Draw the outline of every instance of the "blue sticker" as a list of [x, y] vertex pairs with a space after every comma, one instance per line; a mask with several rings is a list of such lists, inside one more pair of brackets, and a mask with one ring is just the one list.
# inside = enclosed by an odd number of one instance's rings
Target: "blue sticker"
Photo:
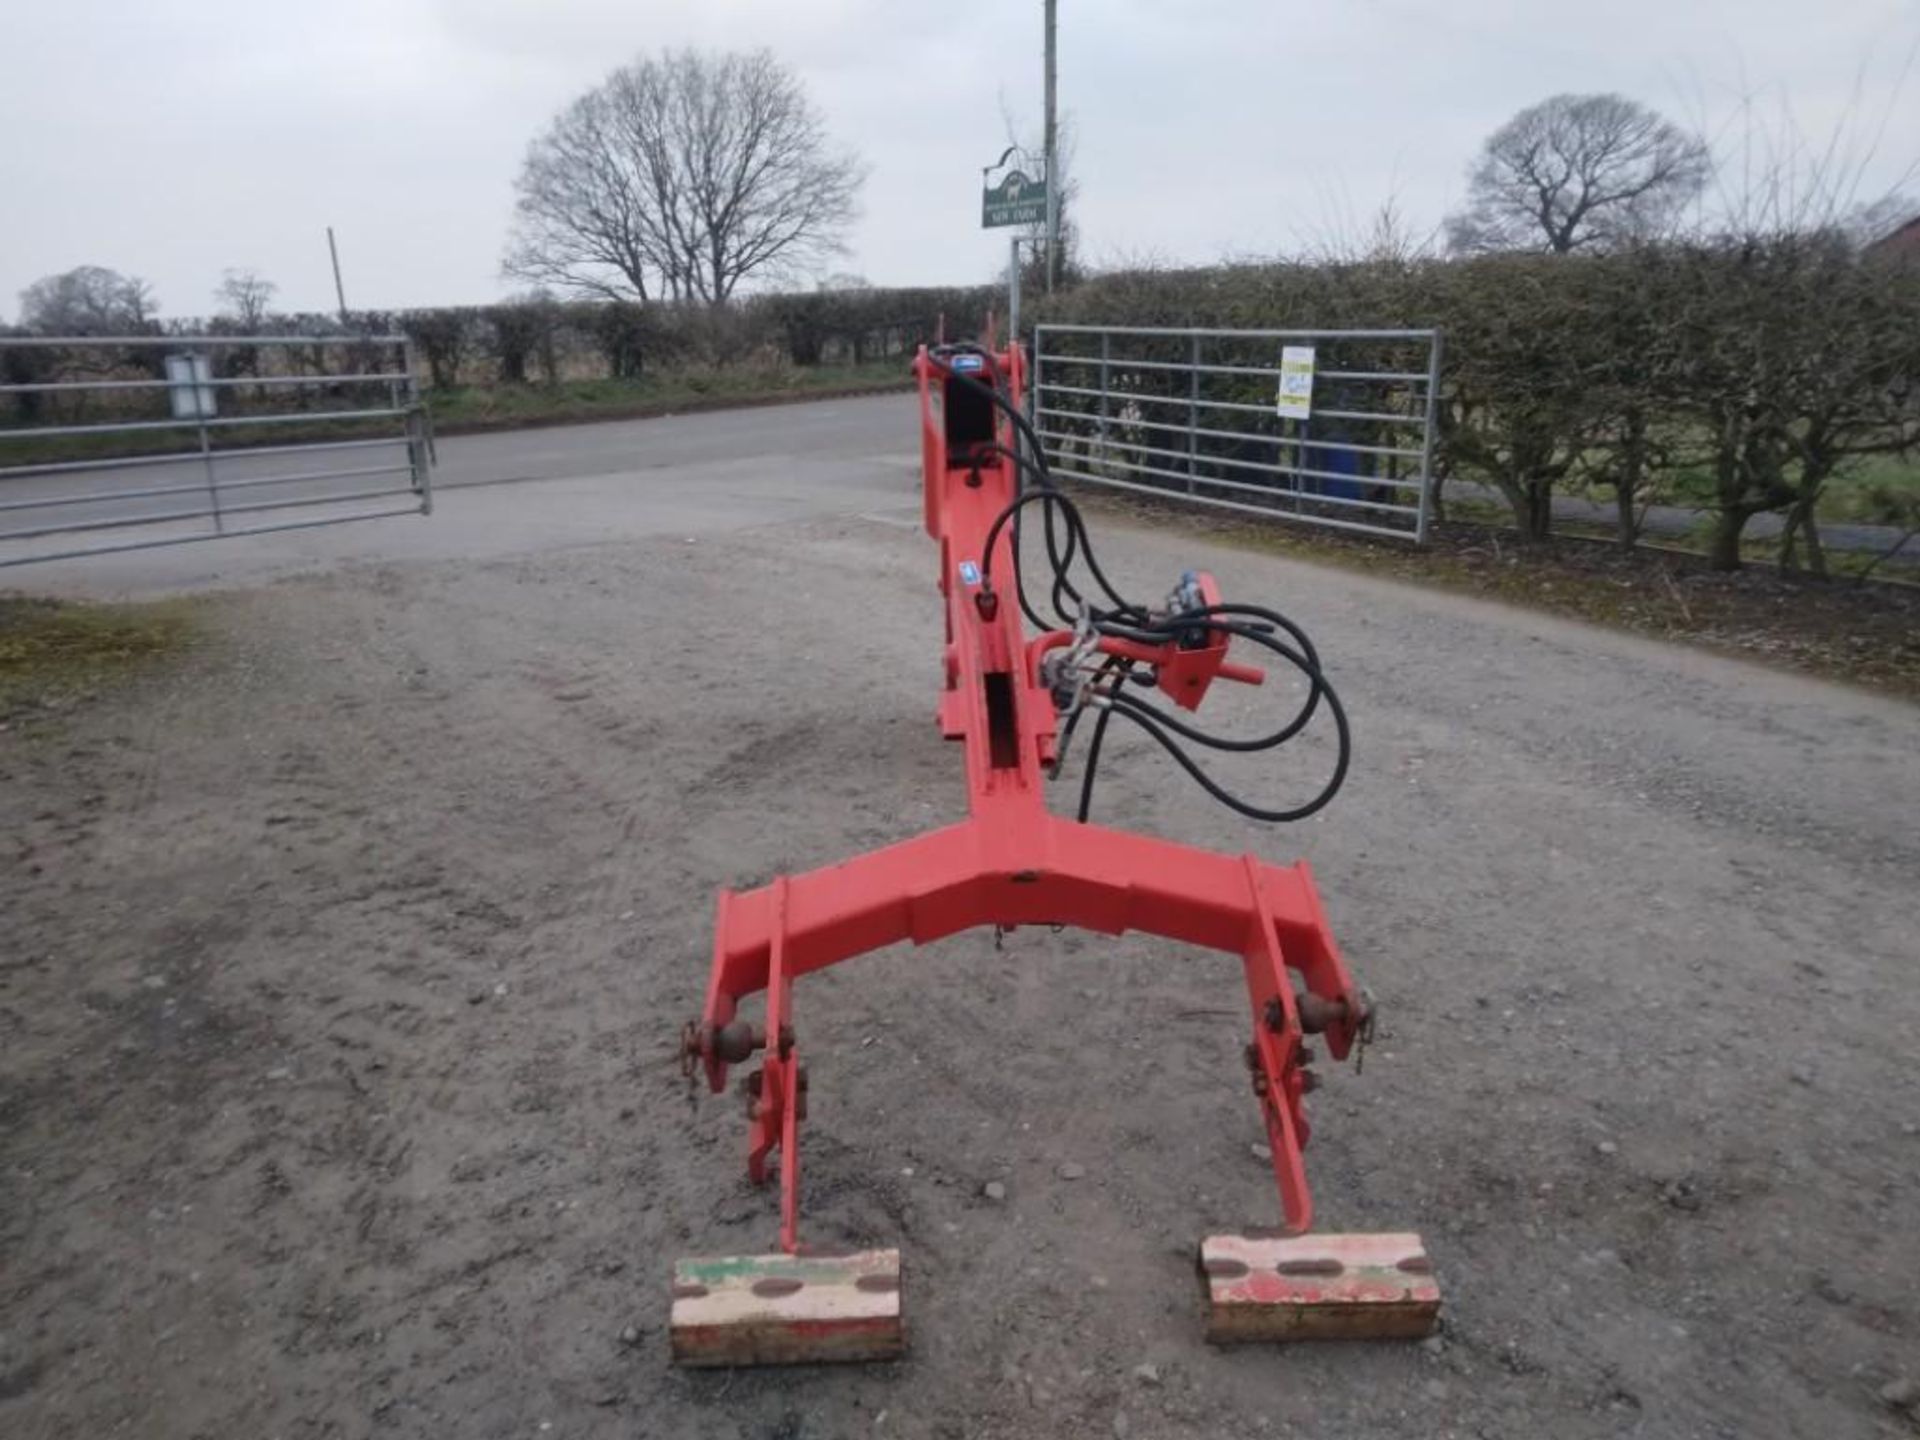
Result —
[[984, 368], [984, 357], [976, 354], [963, 353], [953, 356], [951, 367], [955, 372], [971, 372], [978, 371]]
[[980, 567], [971, 560], [962, 561], [959, 567], [960, 577], [965, 585], [974, 586], [979, 584], [981, 577]]

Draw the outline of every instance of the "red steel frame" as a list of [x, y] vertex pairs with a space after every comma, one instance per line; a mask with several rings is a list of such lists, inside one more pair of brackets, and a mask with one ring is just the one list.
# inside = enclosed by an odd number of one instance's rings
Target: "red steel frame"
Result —
[[[946, 607], [945, 684], [937, 709], [941, 733], [964, 747], [969, 800], [966, 820], [831, 866], [718, 897], [713, 963], [702, 1018], [686, 1032], [687, 1063], [703, 1065], [712, 1090], [724, 1091], [729, 1065], [764, 1049], [761, 1072], [750, 1078], [750, 1176], [762, 1183], [771, 1151], [781, 1151], [782, 1247], [797, 1254], [798, 1128], [807, 1107], [792, 1022], [792, 982], [800, 976], [903, 940], [924, 944], [974, 927], [1064, 923], [1112, 936], [1135, 930], [1242, 956], [1253, 1021], [1247, 1060], [1266, 1125], [1287, 1230], [1307, 1230], [1313, 1213], [1301, 1153], [1310, 1133], [1301, 1100], [1313, 1077], [1303, 1068], [1305, 1035], [1322, 1032], [1335, 1059], [1347, 1057], [1367, 1019], [1366, 1005], [1339, 957], [1307, 864], [1273, 866], [1251, 855], [1228, 856], [1056, 816], [1045, 808], [1043, 770], [1056, 756], [1056, 709], [1038, 674], [1041, 656], [1073, 638], [1062, 630], [1027, 641], [1017, 604], [982, 595], [981, 552], [994, 519], [1019, 493], [1014, 464], [1005, 455], [978, 445], [950, 455], [944, 418], [951, 363], [922, 349], [914, 363], [922, 400], [925, 524], [940, 546], [940, 585]], [[1187, 709], [1198, 705], [1213, 677], [1258, 684], [1261, 672], [1225, 662], [1228, 637], [1217, 635], [1200, 651], [1103, 640], [1100, 649], [1157, 664], [1160, 686]], [[1024, 356], [1016, 345], [972, 361], [998, 373], [1014, 398], [1023, 392]], [[1012, 526], [1001, 526], [990, 574], [1013, 583]], [[735, 1020], [741, 1000], [763, 989], [767, 995], [764, 1026]], [[1012, 448], [1013, 426], [997, 411], [993, 421], [999, 444]]]

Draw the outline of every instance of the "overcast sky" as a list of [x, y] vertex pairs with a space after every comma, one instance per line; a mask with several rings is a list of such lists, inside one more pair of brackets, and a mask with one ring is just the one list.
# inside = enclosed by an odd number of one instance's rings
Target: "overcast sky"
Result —
[[[380, 307], [483, 302], [506, 293], [497, 268], [524, 146], [560, 107], [633, 52], [665, 46], [770, 47], [800, 74], [838, 137], [870, 162], [861, 215], [839, 269], [881, 284], [980, 282], [1004, 257], [1005, 233], [979, 231], [979, 168], [1003, 148], [1002, 107], [1037, 137], [1041, 104], [1041, 0], [934, 5], [895, 0], [10, 0], [0, 50], [0, 317], [17, 314], [17, 292], [39, 276], [91, 262], [149, 279], [167, 316], [204, 314], [224, 266], [255, 267], [278, 284], [283, 308], [331, 308], [324, 226], [338, 228], [350, 305]], [[1559, 91], [1617, 90], [1689, 123], [1726, 132], [1746, 90], [1776, 132], [1784, 94], [1804, 135], [1821, 144], [1845, 126], [1844, 148], [1864, 157], [1880, 134], [1862, 197], [1899, 181], [1920, 159], [1920, 0], [1625, 0], [1581, 7], [1530, 0], [1060, 0], [1060, 106], [1074, 124], [1088, 258], [1193, 261], [1288, 251], [1359, 229], [1389, 195], [1420, 228], [1435, 225], [1455, 198], [1476, 145], [1516, 109]]]

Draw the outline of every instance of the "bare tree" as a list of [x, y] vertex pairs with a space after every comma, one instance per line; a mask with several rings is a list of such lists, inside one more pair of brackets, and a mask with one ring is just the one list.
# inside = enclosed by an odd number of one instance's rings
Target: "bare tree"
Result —
[[1618, 95], [1558, 95], [1520, 112], [1491, 136], [1470, 171], [1467, 205], [1447, 221], [1449, 247], [1457, 254], [1516, 249], [1542, 249], [1557, 253], [1611, 247], [1660, 234], [1703, 189], [1713, 169], [1706, 143], [1643, 106]]
[[512, 277], [590, 295], [639, 301], [657, 297], [721, 304], [748, 277], [784, 274], [819, 262], [840, 248], [840, 237], [853, 216], [864, 169], [856, 158], [831, 149], [822, 120], [796, 78], [767, 52], [712, 55], [683, 51], [635, 60], [569, 106], [530, 148], [517, 183], [516, 221], [502, 269]]
[[[1080, 191], [1074, 163], [1077, 155], [1077, 125], [1072, 114], [1061, 118], [1057, 127], [1055, 164], [1059, 174], [1048, 178], [1049, 185], [1058, 187], [1056, 210], [1060, 251], [1059, 262], [1054, 268], [1055, 284], [1069, 289], [1084, 277], [1081, 238], [1076, 219]], [[1021, 228], [1024, 255], [1028, 257], [1022, 268], [1022, 287], [1035, 296], [1047, 290], [1046, 223], [1044, 218]], [[1044, 150], [1041, 143], [1022, 141], [1012, 114], [1003, 97], [1000, 105], [1002, 122], [1008, 146], [1017, 151], [1022, 170], [1034, 165], [1044, 170]]]
[[1894, 126], [1905, 84], [1891, 85], [1881, 107], [1868, 103], [1862, 75], [1849, 102], [1823, 127], [1808, 127], [1785, 90], [1770, 96], [1736, 91], [1731, 107], [1716, 114], [1702, 107], [1694, 122], [1702, 132], [1715, 135], [1718, 160], [1701, 228], [1706, 234], [1746, 239], [1838, 232], [1863, 245], [1880, 238], [1914, 213], [1913, 186], [1920, 181], [1920, 154], [1896, 171], [1884, 143]]
[[273, 297], [277, 292], [278, 286], [250, 268], [230, 268], [223, 271], [223, 277], [213, 296], [221, 318], [233, 322], [242, 334], [256, 334], [261, 332]]
[[151, 328], [158, 308], [149, 283], [104, 267], [88, 265], [38, 280], [20, 294], [22, 328], [47, 335], [96, 336], [138, 334]]
[[1301, 228], [1297, 257], [1311, 264], [1325, 266], [1353, 265], [1362, 263], [1407, 266], [1435, 257], [1439, 250], [1440, 226], [1419, 227], [1406, 213], [1397, 193], [1390, 193], [1369, 216], [1359, 217], [1339, 196], [1324, 204], [1322, 218]]

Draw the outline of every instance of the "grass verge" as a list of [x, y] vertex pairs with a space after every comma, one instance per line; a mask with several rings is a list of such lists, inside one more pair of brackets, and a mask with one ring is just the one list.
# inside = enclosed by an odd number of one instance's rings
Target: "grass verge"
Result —
[[759, 370], [716, 369], [666, 372], [635, 381], [593, 380], [570, 381], [551, 386], [488, 386], [436, 391], [429, 395], [436, 431], [442, 434], [607, 420], [642, 418], [690, 411], [753, 406], [906, 389], [912, 384], [904, 363], [897, 359], [858, 366], [824, 366]]
[[0, 596], [0, 725], [9, 725], [65, 710], [161, 658], [189, 646], [197, 630], [193, 602], [184, 598], [123, 605], [93, 605], [22, 596]]
[[1134, 497], [1076, 492], [1083, 505], [1162, 526], [1174, 524], [1230, 545], [1388, 576], [1396, 580], [1479, 596], [1781, 666], [1920, 702], [1920, 586], [1815, 579], [1755, 567], [1731, 574], [1716, 573], [1690, 554], [1661, 550], [1622, 551], [1610, 543], [1569, 537], [1524, 546], [1496, 527], [1457, 522], [1435, 527], [1426, 550]]

